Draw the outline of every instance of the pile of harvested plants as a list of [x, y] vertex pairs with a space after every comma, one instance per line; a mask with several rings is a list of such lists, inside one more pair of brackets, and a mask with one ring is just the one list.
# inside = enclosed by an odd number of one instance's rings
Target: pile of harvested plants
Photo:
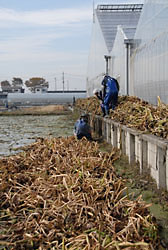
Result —
[[[119, 96], [118, 105], [115, 110], [110, 112], [110, 118], [122, 124], [145, 132], [146, 133], [150, 133], [168, 140], [168, 105], [161, 103], [158, 97], [158, 106], [156, 107], [136, 97], [132, 96]], [[102, 114], [99, 100], [95, 97], [92, 97], [84, 99], [78, 99], [76, 102], [76, 107], [86, 111], [95, 114], [100, 115]]]
[[149, 205], [145, 204], [139, 196], [136, 200], [131, 199], [131, 195], [128, 192], [121, 178], [116, 176], [113, 166], [113, 162], [120, 156], [115, 150], [110, 153], [100, 152], [96, 142], [89, 142], [84, 139], [77, 141], [73, 136], [66, 138], [38, 139], [35, 143], [25, 147], [23, 152], [0, 160], [0, 200], [1, 204], [0, 213], [0, 244], [7, 249], [65, 249], [69, 249], [73, 250], [82, 249], [88, 250], [109, 249], [141, 249], [145, 250], [150, 249], [157, 249], [158, 240], [157, 227], [148, 210]]

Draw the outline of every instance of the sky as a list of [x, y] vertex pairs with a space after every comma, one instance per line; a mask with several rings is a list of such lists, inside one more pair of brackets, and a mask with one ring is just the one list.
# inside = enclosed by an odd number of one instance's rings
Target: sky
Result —
[[49, 90], [61, 90], [63, 87], [63, 78], [64, 80], [64, 90], [82, 90], [86, 88], [86, 80], [87, 66], [90, 46], [92, 25], [93, 5], [96, 9], [97, 4], [139, 3], [143, 3], [143, 0], [95, 0], [93, 4], [93, 0], [0, 0], [0, 81], [7, 80], [11, 83], [13, 77], [18, 77], [22, 78], [23, 82], [33, 77], [42, 77], [49, 81]]

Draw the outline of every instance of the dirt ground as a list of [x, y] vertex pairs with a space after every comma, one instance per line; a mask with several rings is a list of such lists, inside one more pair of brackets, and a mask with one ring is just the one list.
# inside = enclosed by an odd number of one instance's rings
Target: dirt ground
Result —
[[61, 114], [65, 114], [65, 112], [71, 112], [68, 106], [66, 105], [49, 105], [45, 106], [35, 106], [29, 107], [23, 108], [25, 107], [20, 107], [16, 109], [10, 109], [2, 111], [1, 111], [0, 115], [42, 115], [57, 114], [55, 115]]
[[59, 110], [65, 110], [65, 106], [61, 105], [49, 105], [45, 106], [37, 106], [26, 108], [21, 109], [24, 111], [36, 111], [49, 112], [53, 112]]

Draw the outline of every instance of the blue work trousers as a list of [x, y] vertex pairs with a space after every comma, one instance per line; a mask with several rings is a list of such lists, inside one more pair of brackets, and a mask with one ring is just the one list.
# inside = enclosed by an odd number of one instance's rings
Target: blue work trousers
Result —
[[105, 112], [106, 115], [109, 115], [109, 110], [111, 107], [113, 111], [114, 110], [117, 104], [118, 100], [118, 92], [111, 92], [107, 94], [106, 95], [104, 99], [103, 105]]

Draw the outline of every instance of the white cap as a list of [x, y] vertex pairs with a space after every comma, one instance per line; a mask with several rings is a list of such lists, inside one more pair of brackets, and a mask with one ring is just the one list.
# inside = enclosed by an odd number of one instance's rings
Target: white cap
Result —
[[100, 91], [98, 88], [95, 88], [93, 91], [93, 93], [94, 95]]

